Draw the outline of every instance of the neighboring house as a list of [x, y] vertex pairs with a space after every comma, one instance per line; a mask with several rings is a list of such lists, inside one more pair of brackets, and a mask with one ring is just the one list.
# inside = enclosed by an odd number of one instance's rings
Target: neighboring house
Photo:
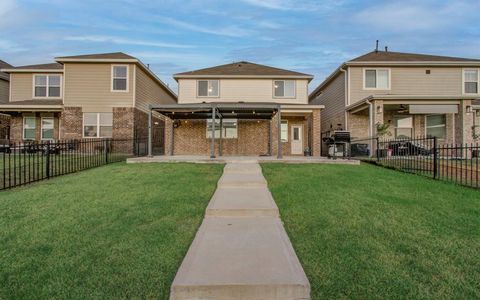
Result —
[[[9, 101], [9, 83], [10, 79], [9, 74], [0, 71], [0, 104], [5, 103]], [[10, 117], [9, 115], [3, 114], [0, 111], [0, 139], [8, 139], [9, 135], [9, 131]], [[12, 66], [4, 61], [0, 60], [0, 70], [4, 68], [11, 68]]]
[[[166, 154], [171, 155], [184, 154], [209, 155], [304, 155], [305, 150], [311, 151], [313, 155], [320, 155], [320, 105], [308, 105], [308, 84], [313, 77], [307, 74], [241, 61], [199, 70], [176, 74], [174, 78], [178, 83], [178, 105], [167, 107], [158, 107], [154, 110], [168, 117], [171, 121], [166, 123]], [[214, 139], [212, 139], [212, 129], [214, 129]], [[216, 118], [214, 123], [212, 119], [213, 114]], [[282, 151], [277, 151], [280, 144]], [[216, 113], [212, 114], [212, 108]], [[278, 118], [281, 114], [280, 123]]]
[[480, 60], [428, 55], [380, 51], [373, 51], [344, 63], [310, 94], [309, 103], [322, 104], [326, 107], [322, 112], [322, 130], [327, 131], [340, 127], [351, 132], [352, 137], [358, 139], [376, 137], [376, 124], [389, 124], [390, 138], [408, 138], [420, 136], [428, 136], [437, 137], [440, 143], [473, 143], [472, 131], [475, 115], [475, 103], [471, 101], [480, 97]]
[[160, 104], [177, 103], [176, 95], [147, 67], [139, 59], [123, 53], [98, 54], [61, 57], [55, 58], [55, 63], [4, 68], [3, 72], [10, 73], [10, 94], [8, 102], [0, 104], [0, 112], [11, 115], [11, 139], [15, 141], [96, 138], [132, 139], [136, 136], [147, 137], [148, 108], [149, 104]]

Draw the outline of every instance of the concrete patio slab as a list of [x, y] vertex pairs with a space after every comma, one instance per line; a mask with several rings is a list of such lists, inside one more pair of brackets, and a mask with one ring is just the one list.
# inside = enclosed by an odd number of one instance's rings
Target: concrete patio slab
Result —
[[242, 299], [274, 299], [278, 300], [305, 299], [310, 299], [310, 286], [307, 278], [293, 249], [279, 218], [263, 217], [244, 218], [216, 217], [206, 217], [199, 230], [176, 276], [171, 289], [171, 299], [221, 299], [225, 300]]
[[267, 183], [265, 179], [261, 173], [224, 173], [218, 182], [218, 187], [226, 188], [247, 187], [266, 187]]
[[236, 217], [246, 217], [263, 216], [278, 217], [279, 213], [278, 208], [270, 192], [267, 187], [243, 188], [218, 188], [212, 198], [206, 210], [206, 215], [209, 216]]

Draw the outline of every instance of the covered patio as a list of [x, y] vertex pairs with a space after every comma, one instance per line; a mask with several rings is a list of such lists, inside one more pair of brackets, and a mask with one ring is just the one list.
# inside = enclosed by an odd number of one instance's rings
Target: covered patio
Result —
[[[308, 105], [283, 105], [276, 103], [253, 103], [238, 102], [234, 103], [200, 103], [157, 105], [150, 106], [149, 121], [149, 128], [148, 155], [152, 157], [152, 120], [154, 114], [159, 114], [165, 121], [165, 156], [182, 155], [196, 155], [201, 156], [208, 153], [211, 159], [225, 155], [238, 155], [270, 157], [276, 155], [277, 158], [281, 158], [286, 154], [290, 154], [289, 148], [285, 149], [290, 132], [293, 140], [288, 142], [288, 146], [295, 139], [300, 139], [303, 145], [300, 150], [302, 154], [305, 144], [311, 151], [311, 155], [320, 155], [320, 135], [315, 139], [315, 134], [320, 132], [320, 106]], [[295, 132], [288, 131], [289, 127], [285, 125], [285, 118], [286, 114], [293, 120], [301, 119], [302, 125], [296, 125]]]

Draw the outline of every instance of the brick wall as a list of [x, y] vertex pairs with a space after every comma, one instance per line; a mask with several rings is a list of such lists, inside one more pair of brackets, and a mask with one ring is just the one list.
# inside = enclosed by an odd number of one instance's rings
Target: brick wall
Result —
[[82, 134], [83, 118], [82, 107], [64, 107], [63, 111], [61, 115], [61, 120], [60, 139], [82, 139]]
[[7, 138], [10, 134], [9, 130], [10, 122], [10, 116], [8, 115], [1, 115], [0, 113], [0, 139], [4, 139]]

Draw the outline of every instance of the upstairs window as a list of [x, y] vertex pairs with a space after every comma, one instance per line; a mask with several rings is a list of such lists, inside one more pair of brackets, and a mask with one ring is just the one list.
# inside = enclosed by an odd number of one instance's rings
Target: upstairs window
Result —
[[59, 98], [61, 94], [61, 75], [34, 75], [34, 98]]
[[479, 75], [479, 69], [465, 69], [463, 79], [464, 77], [464, 94], [478, 94], [479, 92], [479, 86], [480, 82]]
[[[223, 119], [222, 124], [223, 129], [224, 130], [220, 131], [220, 122], [217, 118], [215, 121], [215, 138], [220, 138], [220, 133], [222, 134], [222, 138], [229, 139], [233, 138], [237, 138], [237, 119]], [[206, 134], [207, 138], [211, 138], [212, 136], [212, 120], [208, 118], [207, 123], [207, 130]]]
[[273, 83], [274, 93], [274, 97], [281, 98], [294, 98], [295, 96], [295, 81], [293, 80], [275, 80]]
[[116, 65], [112, 66], [112, 91], [128, 91], [128, 66], [114, 66]]
[[197, 83], [197, 96], [200, 97], [218, 97], [219, 95], [219, 81], [217, 80], [199, 80]]
[[364, 89], [373, 89], [386, 90], [390, 89], [390, 71], [387, 69], [365, 69], [364, 72]]
[[83, 120], [83, 125], [84, 137], [89, 138], [112, 138], [113, 118], [113, 113], [84, 113]]

